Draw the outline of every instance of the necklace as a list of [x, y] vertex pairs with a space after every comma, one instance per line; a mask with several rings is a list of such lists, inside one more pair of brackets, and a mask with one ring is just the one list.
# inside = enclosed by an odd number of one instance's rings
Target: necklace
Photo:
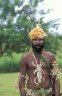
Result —
[[36, 68], [34, 71], [34, 76], [36, 73], [36, 76], [34, 80], [35, 84], [39, 85], [40, 83], [44, 82], [44, 78], [43, 77], [44, 71], [42, 69], [43, 64], [42, 60], [40, 60], [40, 64], [38, 64], [38, 63], [33, 52], [32, 53], [32, 54], [36, 64], [35, 65], [33, 61], [32, 63]]

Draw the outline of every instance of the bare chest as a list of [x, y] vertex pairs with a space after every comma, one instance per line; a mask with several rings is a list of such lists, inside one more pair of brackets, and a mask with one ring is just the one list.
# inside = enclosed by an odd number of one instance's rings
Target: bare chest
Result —
[[[33, 58], [33, 57], [29, 57], [31, 58], [28, 58], [27, 64], [28, 68], [33, 69], [34, 68], [41, 69], [42, 66], [42, 69], [47, 69], [48, 67], [46, 63], [44, 62], [42, 61], [44, 60], [40, 60], [40, 59], [36, 57], [36, 59]], [[49, 61], [49, 60], [48, 59], [48, 61]]]

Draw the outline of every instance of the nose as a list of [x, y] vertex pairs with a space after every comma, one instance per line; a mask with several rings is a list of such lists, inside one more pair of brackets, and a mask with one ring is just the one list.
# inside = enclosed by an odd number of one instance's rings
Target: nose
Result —
[[37, 44], [43, 44], [44, 40], [43, 42], [43, 39], [37, 39]]
[[37, 44], [40, 44], [40, 40], [38, 38], [37, 40]]

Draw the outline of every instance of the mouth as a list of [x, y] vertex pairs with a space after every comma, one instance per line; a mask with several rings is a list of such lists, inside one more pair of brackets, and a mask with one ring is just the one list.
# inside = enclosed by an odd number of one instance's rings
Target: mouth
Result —
[[36, 46], [36, 48], [40, 48], [40, 46]]

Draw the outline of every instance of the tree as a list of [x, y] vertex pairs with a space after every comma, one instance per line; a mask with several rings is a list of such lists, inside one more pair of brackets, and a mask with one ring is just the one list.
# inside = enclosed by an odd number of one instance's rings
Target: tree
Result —
[[[29, 3], [28, 4], [24, 4], [25, 2], [25, 0], [20, 0], [22, 1], [18, 0], [0, 0], [0, 53], [1, 55], [6, 54], [11, 54], [13, 52], [21, 52], [26, 51], [30, 49], [30, 45], [28, 36], [28, 32], [34, 27], [36, 23], [40, 23], [44, 29], [47, 33], [48, 34], [49, 34], [49, 30], [47, 30], [51, 27], [50, 26], [54, 27], [52, 26], [56, 27], [56, 24], [54, 20], [52, 24], [52, 21], [47, 23], [44, 23], [43, 20], [44, 16], [40, 17], [38, 21], [36, 18], [37, 10], [38, 3], [41, 2], [42, 4], [43, 0], [28, 0]], [[39, 14], [43, 14], [43, 15], [45, 14], [49, 12], [47, 12], [45, 13], [44, 10], [41, 9], [39, 13]], [[52, 39], [50, 41], [50, 37], [48, 42], [46, 42], [48, 43], [49, 42], [49, 44]], [[51, 38], [53, 37], [56, 38], [52, 35], [51, 34]], [[48, 45], [47, 47], [48, 50], [49, 46], [48, 48], [49, 45], [48, 44], [47, 45]], [[52, 49], [52, 46], [51, 47], [50, 45], [50, 49]], [[18, 10], [15, 9], [19, 8], [18, 9]]]

